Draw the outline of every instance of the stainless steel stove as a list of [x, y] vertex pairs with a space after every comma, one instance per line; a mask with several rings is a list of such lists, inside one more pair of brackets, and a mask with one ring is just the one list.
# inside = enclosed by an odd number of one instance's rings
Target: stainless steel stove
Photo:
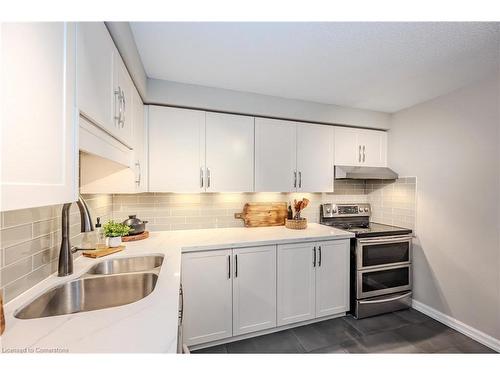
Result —
[[322, 204], [320, 212], [320, 223], [355, 233], [355, 236], [351, 241], [351, 312], [357, 319], [407, 308], [411, 305], [412, 273], [411, 258], [412, 230], [405, 228], [370, 222], [371, 208], [368, 203], [361, 204]]

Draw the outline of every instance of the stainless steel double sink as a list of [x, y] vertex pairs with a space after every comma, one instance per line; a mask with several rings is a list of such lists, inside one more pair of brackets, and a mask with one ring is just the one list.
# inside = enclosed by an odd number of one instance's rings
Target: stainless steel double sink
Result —
[[148, 256], [110, 259], [96, 264], [80, 278], [61, 284], [47, 291], [16, 312], [15, 317], [19, 319], [30, 319], [77, 313], [86, 311], [90, 311], [125, 305], [141, 300], [150, 294], [155, 288], [161, 266], [163, 262], [163, 256], [155, 255]]

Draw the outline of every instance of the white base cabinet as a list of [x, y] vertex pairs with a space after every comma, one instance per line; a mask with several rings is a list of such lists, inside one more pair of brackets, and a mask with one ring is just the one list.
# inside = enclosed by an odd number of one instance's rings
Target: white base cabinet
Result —
[[341, 313], [349, 310], [349, 282], [350, 248], [349, 241], [326, 241], [317, 243], [317, 255], [315, 277], [316, 296], [315, 309], [315, 314], [316, 318]]
[[299, 243], [295, 244], [278, 245], [277, 300], [277, 324], [280, 326], [315, 318], [315, 269], [313, 265], [314, 252], [312, 243]]
[[342, 314], [349, 310], [349, 240], [334, 240], [328, 241], [274, 245], [186, 253], [182, 255], [182, 280], [184, 299], [184, 343], [191, 346], [272, 329], [278, 327], [323, 317]]
[[344, 312], [349, 310], [349, 240], [338, 240], [309, 243], [278, 245], [278, 271], [277, 278], [278, 282], [277, 295], [277, 324], [280, 326]]
[[232, 288], [231, 265], [231, 249], [223, 250], [187, 253], [182, 255], [182, 283], [184, 299], [184, 306], [183, 329], [184, 341], [188, 346], [221, 339], [232, 336]]
[[276, 326], [276, 246], [263, 246], [259, 247], [243, 248], [233, 250], [234, 277], [233, 280], [233, 334], [234, 336], [271, 328]]

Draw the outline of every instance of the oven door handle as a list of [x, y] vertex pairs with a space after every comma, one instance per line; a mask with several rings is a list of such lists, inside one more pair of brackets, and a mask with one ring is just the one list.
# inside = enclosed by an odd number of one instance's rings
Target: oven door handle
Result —
[[395, 301], [410, 296], [412, 293], [412, 291], [409, 292], [404, 294], [389, 298], [383, 299], [370, 300], [358, 301], [359, 303], [364, 304], [372, 304], [388, 302]]
[[394, 236], [390, 237], [385, 237], [374, 239], [358, 239], [358, 243], [361, 244], [368, 244], [387, 243], [402, 242], [411, 241], [413, 237], [414, 236]]

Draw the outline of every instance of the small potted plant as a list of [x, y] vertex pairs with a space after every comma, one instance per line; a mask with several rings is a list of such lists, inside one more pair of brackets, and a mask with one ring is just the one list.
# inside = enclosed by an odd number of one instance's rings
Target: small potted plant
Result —
[[117, 247], [121, 245], [122, 241], [122, 236], [127, 236], [131, 229], [130, 227], [121, 223], [118, 223], [110, 219], [103, 227], [104, 234], [106, 237], [106, 243], [108, 247]]

